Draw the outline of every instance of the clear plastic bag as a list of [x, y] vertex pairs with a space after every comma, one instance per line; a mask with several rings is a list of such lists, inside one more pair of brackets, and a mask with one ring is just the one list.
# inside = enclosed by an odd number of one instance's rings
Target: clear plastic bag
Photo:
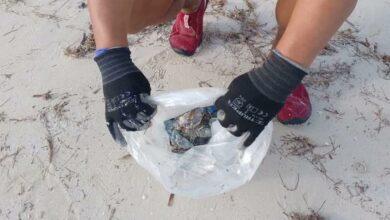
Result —
[[206, 107], [214, 104], [215, 100], [227, 91], [223, 89], [213, 88], [198, 88], [164, 93], [152, 97], [153, 101], [158, 104], [158, 110], [152, 121], [152, 126], [145, 131], [135, 132], [123, 132], [127, 145], [128, 150], [136, 161], [147, 170], [164, 186], [166, 190], [172, 193], [193, 198], [201, 198], [220, 194], [234, 189], [250, 181], [266, 154], [270, 145], [273, 127], [271, 122], [259, 136], [252, 145], [245, 149], [242, 148], [242, 144], [245, 138], [245, 135], [239, 138], [232, 135], [216, 121], [211, 124], [212, 136], [210, 140], [206, 145], [194, 146], [189, 150], [182, 154], [173, 153], [170, 148], [169, 137], [164, 125], [164, 121], [174, 118], [182, 114], [198, 107]]

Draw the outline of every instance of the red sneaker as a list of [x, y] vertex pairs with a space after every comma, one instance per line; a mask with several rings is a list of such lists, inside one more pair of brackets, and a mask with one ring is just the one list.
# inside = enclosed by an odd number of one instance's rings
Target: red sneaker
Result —
[[202, 41], [203, 31], [203, 19], [208, 2], [208, 0], [201, 0], [200, 6], [197, 11], [190, 14], [186, 14], [181, 12], [177, 15], [176, 20], [172, 28], [172, 31], [169, 40], [171, 46], [174, 51], [178, 53], [186, 56], [190, 56], [194, 54], [196, 50]]
[[290, 125], [294, 125], [301, 124], [307, 121], [311, 115], [312, 108], [309, 96], [307, 91], [303, 84], [300, 84], [288, 97], [281, 111], [278, 113], [277, 118], [282, 124]]

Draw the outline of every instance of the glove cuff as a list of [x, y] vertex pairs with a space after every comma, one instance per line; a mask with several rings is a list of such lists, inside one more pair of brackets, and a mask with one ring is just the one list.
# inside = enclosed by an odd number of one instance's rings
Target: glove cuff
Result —
[[302, 80], [308, 73], [281, 55], [281, 54], [276, 51], [272, 51], [269, 57], [264, 63], [262, 67], [255, 69], [248, 73], [250, 80], [259, 91], [268, 98], [274, 101], [279, 103], [283, 103], [294, 89], [300, 84]]
[[129, 48], [125, 47], [118, 48], [106, 49], [105, 48], [104, 52], [100, 53], [94, 58], [100, 70], [102, 76], [103, 86], [117, 80], [125, 76], [126, 75], [134, 73], [139, 75], [140, 71], [133, 63], [130, 56], [131, 54]]

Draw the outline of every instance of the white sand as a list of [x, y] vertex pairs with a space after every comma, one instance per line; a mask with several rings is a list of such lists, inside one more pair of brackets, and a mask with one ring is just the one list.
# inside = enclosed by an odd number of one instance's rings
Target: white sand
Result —
[[[46, 1], [40, 0], [0, 0], [0, 219], [285, 219], [283, 212], [307, 212], [320, 209], [319, 213], [329, 219], [390, 219], [390, 147], [389, 143], [390, 127], [390, 91], [389, 68], [374, 56], [378, 54], [390, 54], [390, 2], [386, 0], [361, 0], [355, 12], [343, 29], [360, 30], [355, 35], [357, 40], [369, 40], [371, 48], [377, 42], [378, 52], [362, 57], [368, 48], [346, 37], [339, 36], [331, 43], [337, 52], [319, 58], [313, 67], [313, 73], [330, 67], [331, 78], [330, 87], [318, 86], [319, 76], [311, 77], [308, 81], [314, 109], [312, 117], [305, 125], [288, 127], [275, 123], [274, 142], [269, 153], [252, 181], [239, 189], [223, 195], [202, 200], [193, 200], [177, 196], [172, 207], [167, 206], [169, 194], [147, 173], [130, 158], [112, 140], [105, 127], [102, 96], [101, 89], [100, 77], [95, 63], [88, 57], [84, 59], [73, 59], [64, 55], [64, 49], [71, 44], [77, 45], [82, 35], [88, 28], [88, 17], [86, 9], [78, 9], [79, 0]], [[251, 69], [260, 54], [266, 54], [274, 33], [273, 0], [256, 1], [255, 17], [262, 28], [257, 31], [250, 27], [241, 32], [241, 23], [226, 16], [210, 7], [206, 17], [205, 38], [202, 49], [194, 57], [184, 58], [171, 51], [167, 42], [168, 26], [130, 37], [132, 44], [138, 39], [140, 43], [132, 46], [134, 60], [151, 80], [155, 91], [205, 86], [206, 82], [213, 86], [226, 86], [234, 76]], [[281, 138], [288, 134], [307, 136], [318, 147], [300, 156], [291, 155], [287, 146], [282, 147]], [[246, 8], [242, 1], [228, 1], [226, 8], [232, 11], [235, 7]], [[34, 98], [33, 95], [45, 93], [50, 90], [53, 94], [53, 99]], [[51, 165], [49, 161], [49, 145], [47, 139], [53, 137], [53, 153]], [[242, 33], [237, 39], [225, 40], [231, 32]], [[331, 74], [341, 69], [349, 74]], [[245, 36], [251, 36], [252, 40], [244, 42]], [[356, 54], [355, 45], [359, 45], [360, 53]], [[332, 152], [332, 141], [336, 149]], [[323, 156], [328, 151], [331, 155]], [[262, 50], [256, 49], [263, 45]]]

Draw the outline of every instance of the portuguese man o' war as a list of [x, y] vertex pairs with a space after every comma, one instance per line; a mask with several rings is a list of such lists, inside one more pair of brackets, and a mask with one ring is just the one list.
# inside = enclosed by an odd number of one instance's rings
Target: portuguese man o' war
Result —
[[171, 151], [175, 153], [183, 153], [195, 146], [207, 144], [212, 136], [211, 127], [211, 123], [216, 120], [216, 110], [215, 106], [210, 106], [208, 107], [196, 108], [177, 117], [164, 122], [166, 130], [169, 136], [171, 148]]

